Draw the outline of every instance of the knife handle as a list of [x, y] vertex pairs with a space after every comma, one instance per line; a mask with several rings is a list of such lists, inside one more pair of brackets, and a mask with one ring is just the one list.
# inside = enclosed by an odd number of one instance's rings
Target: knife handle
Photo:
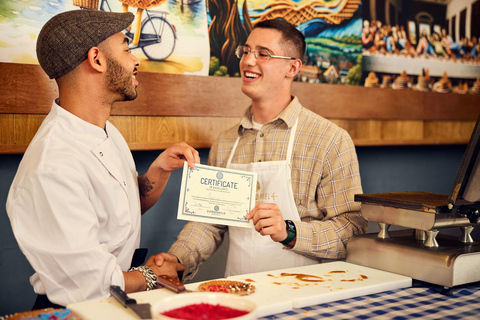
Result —
[[186, 289], [184, 285], [179, 281], [170, 277], [165, 275], [160, 275], [162, 276], [157, 276], [157, 284], [163, 286], [168, 289], [174, 292], [179, 293], [186, 291]]
[[136, 304], [136, 300], [128, 297], [126, 293], [118, 286], [114, 285], [113, 285], [111, 286], [110, 287], [110, 292], [114, 298], [115, 298], [120, 302], [126, 307], [128, 306], [126, 305]]

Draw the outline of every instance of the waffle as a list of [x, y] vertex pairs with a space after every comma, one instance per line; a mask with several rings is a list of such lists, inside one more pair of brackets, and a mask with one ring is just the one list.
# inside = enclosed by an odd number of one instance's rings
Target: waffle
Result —
[[225, 280], [214, 280], [202, 283], [198, 287], [199, 291], [204, 292], [219, 292], [230, 293], [242, 296], [251, 294], [255, 292], [255, 286], [250, 284], [239, 281]]

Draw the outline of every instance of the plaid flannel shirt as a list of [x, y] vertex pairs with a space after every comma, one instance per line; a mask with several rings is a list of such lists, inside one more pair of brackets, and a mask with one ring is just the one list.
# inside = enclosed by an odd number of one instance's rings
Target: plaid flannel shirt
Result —
[[[362, 216], [359, 203], [354, 202], [354, 195], [362, 193], [358, 162], [353, 142], [347, 132], [331, 122], [303, 107], [295, 97], [277, 118], [263, 125], [261, 130], [253, 130], [251, 106], [246, 112], [239, 124], [221, 134], [219, 138], [211, 147], [208, 164], [224, 168], [236, 139], [241, 136], [231, 163], [243, 164], [261, 161], [274, 161], [285, 160], [291, 129], [298, 117], [298, 122], [291, 162], [291, 179], [294, 198], [301, 221], [294, 221], [297, 232], [296, 243], [293, 248], [283, 248], [314, 259], [343, 259], [346, 255], [346, 243], [352, 235], [365, 233], [368, 223]], [[196, 274], [199, 265], [209, 257], [222, 243], [224, 233], [228, 230], [227, 226], [188, 222], [168, 252], [174, 254], [185, 265], [184, 280], [189, 280]]]

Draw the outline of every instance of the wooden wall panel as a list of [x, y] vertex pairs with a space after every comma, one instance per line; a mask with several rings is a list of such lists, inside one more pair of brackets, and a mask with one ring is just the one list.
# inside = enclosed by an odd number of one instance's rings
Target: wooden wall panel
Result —
[[249, 105], [249, 99], [240, 91], [241, 79], [236, 78], [195, 76], [141, 72], [136, 76], [139, 82], [137, 99], [131, 102], [124, 102], [115, 104], [112, 110], [112, 115], [136, 115], [159, 116], [202, 116], [211, 117], [242, 116], [244, 109]]
[[[239, 118], [233, 117], [213, 117], [209, 118], [197, 117], [175, 117], [113, 116], [109, 119], [121, 132], [132, 150], [159, 150], [164, 149], [176, 142], [184, 141], [196, 148], [209, 148], [220, 132], [225, 130], [238, 123]], [[333, 122], [348, 131], [356, 146], [403, 145], [448, 144], [466, 144], [469, 139], [475, 125], [474, 121], [453, 122], [443, 121], [434, 122], [430, 121], [393, 121], [332, 119]], [[0, 115], [0, 124], [2, 124], [0, 153], [23, 153], [44, 117], [43, 115]], [[15, 134], [3, 133], [13, 128]]]
[[329, 119], [333, 122], [347, 131], [353, 139], [362, 140], [382, 140], [382, 121], [374, 120], [356, 120], [358, 121], [351, 120], [333, 119]]
[[453, 121], [462, 120], [475, 120], [479, 117], [480, 111], [480, 95], [470, 94], [458, 94], [452, 93], [444, 94], [429, 92], [424, 94], [425, 114], [429, 115], [424, 119], [435, 120]]
[[38, 65], [28, 65], [9, 63], [0, 63], [0, 73], [2, 76], [2, 82], [0, 86], [0, 113], [5, 113], [46, 114], [50, 110], [53, 99], [58, 96], [58, 90], [55, 81], [50, 79]]
[[475, 126], [475, 122], [473, 121], [468, 122], [464, 121], [425, 121], [424, 135], [426, 139], [437, 139], [440, 141], [444, 140], [448, 141], [461, 140], [468, 142]]
[[[115, 116], [110, 118], [112, 122], [122, 133], [132, 131], [131, 127], [135, 127], [135, 138], [131, 139], [132, 135], [127, 135], [126, 141], [137, 149], [140, 145], [144, 146], [149, 144], [153, 145], [150, 149], [157, 149], [159, 145], [166, 147], [176, 142], [185, 141], [199, 148], [209, 148], [220, 132], [229, 128], [239, 121], [239, 118], [229, 117], [217, 117], [213, 118], [193, 117], [166, 117], [124, 116]], [[131, 121], [124, 120], [118, 121], [121, 119], [134, 119], [134, 125], [130, 125]]]
[[382, 126], [382, 139], [385, 140], [420, 140], [424, 138], [423, 133], [423, 129], [424, 121], [385, 121]]
[[15, 144], [20, 145], [28, 145], [31, 140], [34, 136], [37, 130], [40, 126], [46, 115], [28, 114], [24, 114], [18, 115], [17, 113], [14, 117], [14, 138]]
[[223, 117], [219, 119], [215, 118], [198, 118], [192, 118], [188, 117], [190, 118], [185, 118], [185, 125], [187, 129], [185, 139], [186, 137], [186, 141], [190, 141], [200, 143], [207, 143], [209, 146], [216, 139], [218, 138], [219, 133], [228, 129], [238, 123], [241, 118], [239, 117]]
[[[293, 94], [298, 96], [304, 106], [329, 119], [426, 120], [467, 121], [476, 120], [480, 112], [480, 95], [443, 94], [431, 92], [422, 92], [411, 90], [400, 90], [324, 84], [315, 84], [296, 82], [292, 86]], [[241, 117], [250, 101], [241, 91], [241, 79], [237, 78], [166, 74], [140, 72], [137, 77], [140, 84], [138, 88], [138, 98], [133, 101], [114, 104], [111, 115], [168, 116], [197, 117]], [[8, 63], [0, 63], [0, 72], [5, 78], [0, 87], [1, 100], [0, 105], [0, 113], [46, 114], [50, 110], [51, 102], [57, 95], [56, 83], [46, 76], [38, 65], [28, 65]]]
[[137, 119], [138, 131], [137, 129], [138, 137], [137, 142], [175, 142], [184, 140], [186, 132], [183, 117], [142, 117], [138, 116]]
[[334, 119], [331, 121], [348, 131], [354, 142], [358, 146], [418, 145], [459, 144], [466, 144], [469, 140], [476, 122], [474, 121], [398, 121], [388, 120], [384, 121], [378, 120], [342, 120]]
[[425, 114], [423, 103], [423, 92], [409, 92], [406, 95], [407, 90], [400, 90], [373, 88], [367, 88], [360, 86], [348, 86], [328, 84], [310, 84], [297, 82], [293, 84], [292, 91], [294, 95], [298, 96], [303, 106], [327, 118], [344, 119], [424, 119], [429, 116]]
[[136, 117], [112, 116], [108, 120], [120, 131], [127, 142], [128, 143], [137, 141], [137, 133], [138, 129], [136, 123]]
[[0, 145], [14, 145], [14, 115], [12, 114], [0, 114]]
[[[296, 83], [291, 88], [304, 106], [345, 128], [358, 146], [447, 144], [464, 144], [468, 142], [476, 120], [480, 113], [480, 95], [443, 94], [430, 92], [425, 93], [411, 90], [399, 90], [323, 84]], [[114, 104], [110, 121], [121, 131], [132, 150], [144, 150], [165, 149], [174, 142], [185, 141], [197, 148], [209, 148], [220, 132], [229, 128], [239, 121], [250, 101], [241, 91], [241, 78], [211, 77], [140, 72], [137, 77], [139, 81], [139, 97], [134, 101]], [[55, 81], [48, 78], [38, 65], [0, 63], [0, 72], [4, 78], [0, 88], [0, 153], [23, 153], [44, 117], [50, 110], [52, 101], [58, 94]]]

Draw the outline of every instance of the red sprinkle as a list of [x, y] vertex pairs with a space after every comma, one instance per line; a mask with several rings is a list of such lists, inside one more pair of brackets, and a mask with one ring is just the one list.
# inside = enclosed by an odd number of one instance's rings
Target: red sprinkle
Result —
[[206, 288], [202, 288], [203, 291], [215, 292], [219, 292], [230, 293], [231, 290], [229, 286], [221, 285], [210, 285]]
[[229, 319], [237, 317], [242, 316], [249, 312], [219, 305], [214, 305], [206, 303], [201, 303], [199, 304], [194, 304], [174, 309], [161, 313], [161, 314], [172, 318], [186, 320], [214, 320]]

